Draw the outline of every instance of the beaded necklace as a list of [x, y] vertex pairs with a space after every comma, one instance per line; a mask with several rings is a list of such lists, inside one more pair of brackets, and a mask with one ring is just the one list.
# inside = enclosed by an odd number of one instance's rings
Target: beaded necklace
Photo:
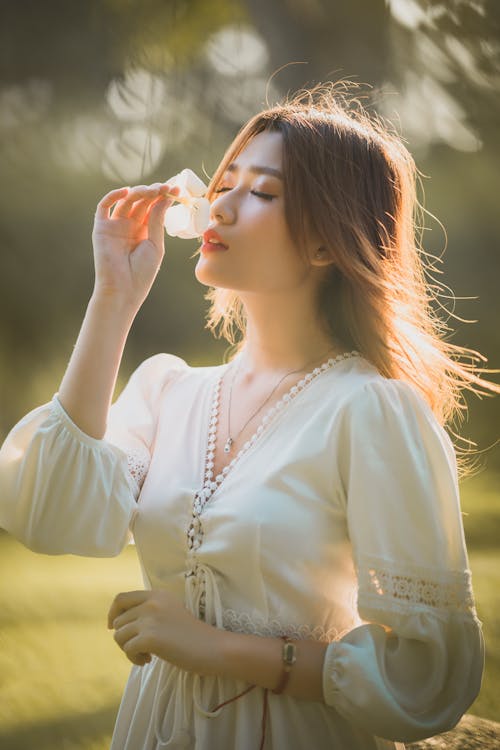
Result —
[[[220, 401], [220, 391], [223, 375], [222, 373], [216, 383], [214, 389], [210, 414], [203, 486], [196, 492], [193, 502], [192, 516], [194, 520], [201, 515], [206, 504], [244, 454], [250, 449], [269, 425], [291, 402], [321, 374], [331, 369], [340, 362], [361, 355], [354, 350], [329, 359], [308, 373], [285, 393], [278, 402], [266, 412], [254, 433], [244, 444], [237, 454], [222, 470], [215, 478], [213, 472], [219, 415]], [[191, 537], [196, 549], [201, 543], [201, 539], [195, 540], [196, 533], [192, 532]], [[194, 525], [199, 528], [199, 524], [195, 521]]]
[[[253, 435], [243, 446], [235, 457], [222, 470], [214, 479], [213, 471], [220, 401], [220, 390], [223, 374], [218, 379], [215, 385], [210, 416], [205, 463], [205, 474], [203, 487], [197, 492], [193, 500], [192, 517], [188, 530], [188, 547], [191, 558], [185, 575], [188, 580], [195, 581], [198, 575], [197, 549], [202, 545], [203, 529], [201, 515], [206, 504], [234, 466], [250, 448], [279, 413], [283, 411], [293, 399], [323, 373], [329, 370], [342, 361], [360, 355], [354, 350], [329, 359], [306, 375], [287, 391], [276, 404], [267, 411]], [[261, 725], [261, 736], [259, 750], [263, 750], [265, 741], [268, 710], [268, 688], [263, 690], [263, 703]], [[251, 685], [243, 691], [213, 708], [212, 713], [237, 700], [256, 688], [256, 685]], [[200, 582], [202, 589], [199, 601], [199, 617], [205, 618], [205, 601], [204, 578], [202, 574]]]
[[[300, 372], [318, 360], [320, 358], [316, 358], [302, 367], [284, 374], [273, 388], [262, 404], [252, 413], [243, 426], [233, 438], [231, 432], [231, 417], [232, 395], [235, 380], [241, 366], [241, 359], [237, 365], [230, 385], [227, 422], [227, 439], [224, 446], [224, 452], [229, 454], [234, 443], [250, 422], [264, 407], [269, 401], [283, 381], [291, 375]], [[325, 356], [332, 349], [330, 349], [321, 356]]]

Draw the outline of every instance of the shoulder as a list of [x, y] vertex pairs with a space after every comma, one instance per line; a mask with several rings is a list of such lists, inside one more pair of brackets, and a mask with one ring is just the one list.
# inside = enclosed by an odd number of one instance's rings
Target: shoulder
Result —
[[155, 379], [167, 377], [171, 374], [183, 372], [189, 369], [188, 364], [181, 358], [175, 355], [166, 353], [158, 353], [143, 361], [136, 369], [132, 375], [135, 378], [150, 378]]
[[133, 371], [115, 403], [156, 400], [164, 390], [182, 376], [182, 374], [189, 371], [189, 367], [183, 359], [174, 355], [165, 353], [158, 353], [146, 359]]
[[437, 422], [430, 406], [415, 386], [405, 380], [383, 377], [375, 367], [361, 356], [352, 360], [348, 367], [341, 372], [337, 385], [332, 394], [336, 391], [342, 409], [349, 417], [359, 417], [386, 418], [406, 415], [407, 416], [419, 414], [428, 419]]
[[179, 387], [188, 389], [203, 387], [204, 383], [211, 380], [224, 370], [228, 365], [192, 366], [180, 357], [169, 353], [158, 353], [148, 358], [141, 363], [132, 374], [127, 387], [131, 386], [136, 390], [140, 390], [144, 395], [148, 395], [154, 399], [160, 396], [165, 392], [175, 390]]
[[405, 442], [419, 440], [423, 437], [445, 444], [446, 448], [453, 451], [452, 444], [447, 432], [439, 422], [427, 401], [416, 387], [407, 381], [382, 376], [375, 367], [362, 357], [357, 357], [340, 371], [335, 388], [330, 389], [331, 399], [336, 401], [336, 420], [344, 438], [348, 437], [356, 439], [375, 437], [379, 442], [392, 439]]

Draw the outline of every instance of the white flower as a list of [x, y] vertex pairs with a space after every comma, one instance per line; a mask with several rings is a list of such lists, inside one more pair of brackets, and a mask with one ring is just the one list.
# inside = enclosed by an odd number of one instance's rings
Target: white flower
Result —
[[208, 199], [203, 197], [206, 192], [207, 187], [197, 175], [191, 169], [185, 169], [167, 181], [169, 185], [179, 187], [180, 191], [178, 196], [174, 196], [177, 205], [170, 206], [166, 211], [164, 225], [168, 235], [187, 239], [200, 237], [207, 228], [209, 223], [210, 203]]

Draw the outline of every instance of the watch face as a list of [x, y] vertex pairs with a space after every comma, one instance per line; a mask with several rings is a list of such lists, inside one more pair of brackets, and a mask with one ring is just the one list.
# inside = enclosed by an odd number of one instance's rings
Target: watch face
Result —
[[291, 665], [296, 662], [296, 648], [295, 644], [291, 643], [285, 643], [283, 647], [283, 659], [286, 664]]

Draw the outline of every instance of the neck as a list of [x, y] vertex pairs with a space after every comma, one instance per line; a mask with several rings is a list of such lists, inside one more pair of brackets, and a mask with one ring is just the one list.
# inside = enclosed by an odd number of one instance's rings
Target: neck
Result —
[[299, 299], [281, 299], [275, 294], [266, 298], [260, 295], [258, 299], [254, 296], [246, 295], [242, 298], [247, 318], [247, 334], [242, 356], [242, 369], [248, 374], [279, 372], [305, 369], [311, 364], [339, 353], [340, 349], [335, 344], [332, 336], [328, 334], [315, 312], [313, 305], [300, 304]]

